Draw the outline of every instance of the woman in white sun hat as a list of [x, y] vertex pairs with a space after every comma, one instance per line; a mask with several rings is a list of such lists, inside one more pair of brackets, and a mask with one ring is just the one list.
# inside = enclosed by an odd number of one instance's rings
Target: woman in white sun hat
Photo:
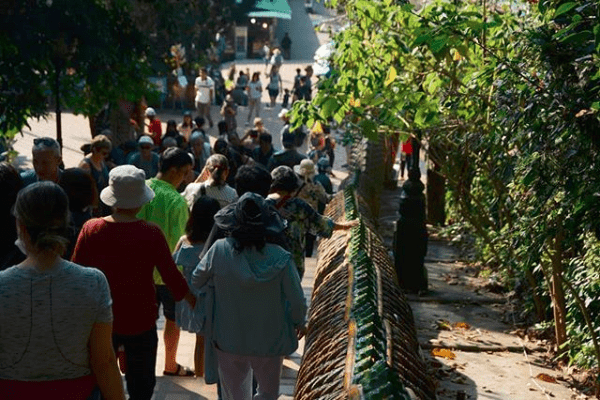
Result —
[[73, 261], [83, 265], [100, 269], [107, 277], [113, 298], [113, 344], [115, 348], [124, 346], [126, 370], [125, 374], [129, 396], [136, 399], [151, 399], [156, 381], [155, 374], [156, 355], [158, 343], [156, 321], [158, 313], [153, 276], [153, 269], [157, 268], [176, 301], [186, 299], [193, 307], [196, 299], [189, 291], [186, 281], [175, 265], [165, 238], [159, 227], [136, 217], [141, 207], [154, 197], [154, 192], [146, 185], [144, 171], [130, 165], [123, 165], [110, 170], [109, 185], [101, 192], [100, 199], [114, 210], [108, 217], [89, 220], [83, 227], [74, 250]]

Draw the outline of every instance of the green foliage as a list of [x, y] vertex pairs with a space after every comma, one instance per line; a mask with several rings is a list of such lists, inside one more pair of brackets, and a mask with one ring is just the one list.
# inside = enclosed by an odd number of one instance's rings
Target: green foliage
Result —
[[[600, 291], [600, 242], [592, 235], [587, 234], [583, 239], [584, 243], [583, 250], [580, 255], [570, 260], [570, 266], [567, 278], [572, 284], [583, 301], [593, 322], [600, 318], [600, 299], [598, 295]], [[589, 367], [594, 366], [596, 362], [591, 336], [580, 308], [576, 306], [574, 297], [571, 293], [567, 299], [572, 306], [568, 308], [568, 325], [570, 336], [569, 348], [572, 362], [578, 365]], [[600, 325], [594, 325], [594, 334], [597, 338], [600, 334]]]
[[[507, 284], [526, 281], [538, 321], [549, 317], [549, 298], [561, 305], [562, 293], [551, 290], [552, 279], [559, 279], [566, 294], [568, 341], [566, 347], [573, 362], [589, 365], [599, 362], [592, 359], [591, 339], [600, 329], [594, 300], [600, 293], [600, 280], [596, 270], [597, 243], [591, 244], [588, 233], [600, 230], [600, 123], [597, 112], [600, 108], [599, 63], [600, 38], [599, 5], [593, 1], [541, 0], [537, 6], [524, 2], [511, 9], [483, 9], [479, 3], [437, 0], [417, 11], [409, 4], [382, 0], [348, 0], [331, 2], [338, 7], [344, 7], [351, 25], [335, 37], [335, 52], [331, 59], [335, 74], [320, 84], [320, 93], [295, 116], [298, 121], [332, 117], [339, 121], [345, 119], [370, 139], [389, 132], [402, 135], [412, 133], [426, 141], [429, 158], [446, 178], [452, 215], [475, 234], [479, 260], [506, 278]], [[583, 312], [573, 290], [577, 291], [593, 321], [592, 330], [583, 319]]]
[[149, 86], [145, 78], [149, 75], [148, 65], [144, 59], [146, 47], [143, 35], [134, 26], [129, 13], [129, 3], [125, 0], [84, 0], [76, 2], [68, 0], [30, 0], [26, 2], [12, 1], [0, 11], [0, 22], [3, 27], [0, 38], [0, 135], [8, 135], [21, 129], [30, 117], [39, 117], [45, 115], [48, 95], [60, 92], [61, 100], [78, 114], [93, 115], [107, 103], [120, 99], [138, 99], [149, 92]]
[[214, 42], [216, 33], [229, 28], [237, 21], [244, 21], [248, 11], [254, 7], [256, 0], [220, 0], [204, 1], [182, 0], [130, 0], [132, 7], [131, 14], [139, 30], [145, 33], [149, 44], [148, 57], [154, 72], [160, 74], [168, 74], [174, 67], [168, 64], [171, 58], [170, 49], [172, 45], [180, 43], [185, 47], [188, 63], [183, 66], [185, 72], [193, 75], [197, 73], [199, 67], [207, 64], [209, 60], [207, 51]]

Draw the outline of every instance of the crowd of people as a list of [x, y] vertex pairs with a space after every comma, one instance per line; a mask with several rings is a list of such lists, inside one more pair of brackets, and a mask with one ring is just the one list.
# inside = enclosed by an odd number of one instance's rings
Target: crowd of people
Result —
[[[53, 138], [36, 138], [32, 149], [33, 169], [19, 173], [12, 165], [0, 162], [0, 190], [4, 190], [0, 212], [5, 228], [0, 243], [0, 399], [44, 398], [94, 399], [124, 399], [119, 369], [124, 373], [130, 399], [151, 399], [156, 383], [155, 370], [158, 342], [156, 322], [161, 305], [165, 319], [164, 336], [164, 376], [204, 376], [207, 383], [218, 383], [220, 399], [277, 398], [283, 358], [293, 352], [306, 329], [306, 303], [301, 286], [305, 257], [312, 255], [315, 236], [329, 237], [334, 230], [352, 228], [356, 221], [338, 223], [321, 214], [332, 195], [331, 161], [326, 148], [327, 129], [314, 129], [310, 136], [311, 150], [307, 156], [297, 149], [308, 136], [291, 128], [287, 109], [278, 114], [284, 125], [280, 133], [283, 149], [277, 150], [258, 113], [240, 139], [225, 104], [218, 136], [212, 146], [208, 132], [213, 122], [200, 95], [196, 119], [186, 111], [180, 124], [170, 119], [164, 133], [155, 109], [146, 108], [148, 124], [136, 143], [113, 148], [110, 130], [94, 137], [78, 167], [63, 169], [60, 146]], [[193, 370], [178, 364], [176, 357], [181, 328], [197, 334]], [[235, 103], [232, 93], [225, 102]]]

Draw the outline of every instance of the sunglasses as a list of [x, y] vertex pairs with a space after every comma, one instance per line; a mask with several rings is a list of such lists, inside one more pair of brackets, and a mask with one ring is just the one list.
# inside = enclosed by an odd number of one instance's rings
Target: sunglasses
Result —
[[50, 147], [55, 146], [58, 144], [54, 139], [46, 137], [41, 137], [43, 138], [34, 138], [33, 143], [35, 144], [33, 145], [38, 145], [42, 144], [42, 145]]

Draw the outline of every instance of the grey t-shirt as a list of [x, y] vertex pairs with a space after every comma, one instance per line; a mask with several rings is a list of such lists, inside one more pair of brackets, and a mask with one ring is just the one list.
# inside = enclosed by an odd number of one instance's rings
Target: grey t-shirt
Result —
[[102, 272], [96, 269], [83, 267], [67, 261], [63, 260], [50, 270], [42, 272], [29, 268], [12, 267], [4, 271], [0, 271], [0, 379], [28, 381], [45, 381], [63, 379], [72, 379], [91, 374], [89, 359], [88, 343], [93, 324], [112, 322], [112, 301], [107, 280]]

